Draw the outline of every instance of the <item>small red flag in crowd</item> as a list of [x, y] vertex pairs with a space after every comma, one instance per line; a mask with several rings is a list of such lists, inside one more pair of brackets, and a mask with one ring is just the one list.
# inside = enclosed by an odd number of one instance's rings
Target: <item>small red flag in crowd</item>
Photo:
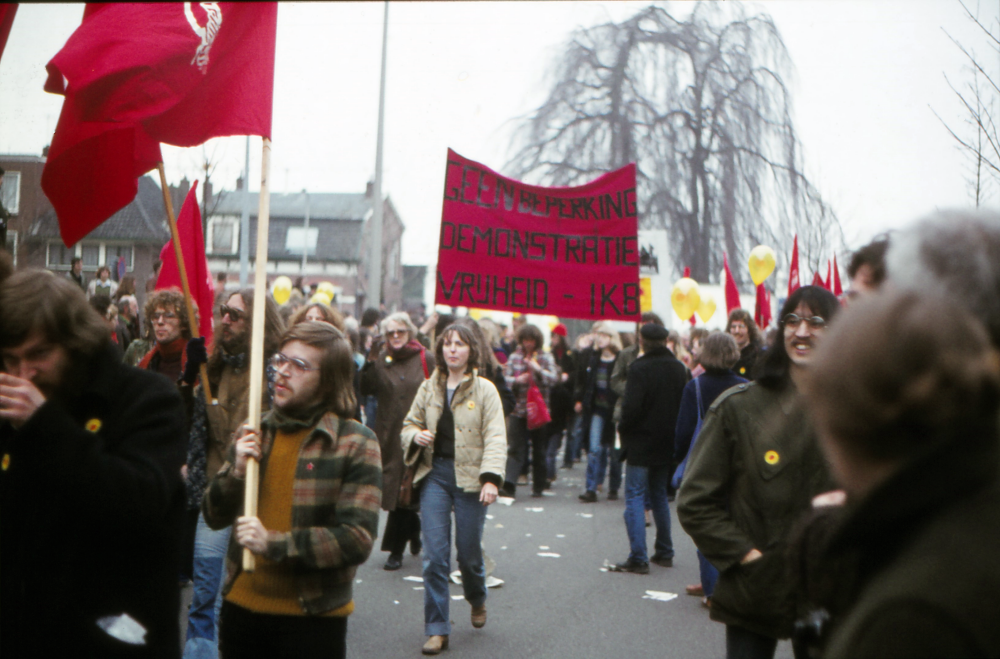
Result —
[[56, 210], [65, 244], [72, 245], [136, 196], [138, 177], [160, 163], [159, 142], [192, 147], [216, 136], [255, 134], [270, 137], [277, 3], [222, 3], [88, 4], [82, 24], [47, 66], [49, 76], [44, 89], [67, 96], [42, 178], [42, 186]]
[[18, 3], [11, 3], [7, 4], [0, 4], [0, 58], [1, 60], [5, 48], [16, 12], [18, 7]]
[[823, 283], [823, 287], [828, 291], [832, 291], [831, 272], [831, 265], [828, 259], [828, 269], [826, 278]]
[[838, 297], [842, 295], [843, 291], [841, 281], [839, 274], [839, 269], [837, 263], [836, 255], [834, 255], [833, 262], [833, 291], [834, 295]]
[[811, 285], [821, 287], [825, 287], [822, 278], [818, 272], [814, 272], [814, 276]]
[[[201, 336], [205, 337], [207, 346], [211, 343], [213, 331], [214, 288], [205, 250], [201, 216], [196, 195], [198, 181], [195, 181], [184, 202], [177, 220], [179, 239], [192, 299], [197, 303], [200, 316], [199, 321], [199, 329]], [[174, 246], [172, 240], [166, 243], [159, 254], [162, 266], [155, 286], [156, 290], [173, 287], [183, 289]]]
[[727, 309], [727, 316], [733, 309], [740, 308], [741, 304], [737, 287], [730, 270], [726, 253], [724, 253], [724, 268], [726, 280], [725, 289], [725, 293]]
[[760, 329], [764, 329], [768, 327], [772, 319], [770, 300], [770, 295], [763, 283], [756, 287], [756, 301], [755, 306], [754, 321]]
[[791, 296], [800, 286], [799, 263], [799, 255], [797, 243], [797, 234], [794, 239], [788, 286], [788, 296]]

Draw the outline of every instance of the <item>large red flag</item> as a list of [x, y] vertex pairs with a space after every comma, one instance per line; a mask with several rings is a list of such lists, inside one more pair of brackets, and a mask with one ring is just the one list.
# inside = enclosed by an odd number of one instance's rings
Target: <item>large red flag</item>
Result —
[[2, 57], [9, 35], [18, 6], [17, 2], [16, 3], [0, 4], [0, 59]]
[[270, 137], [277, 3], [171, 3], [129, 4], [88, 4], [82, 24], [48, 65], [47, 91], [67, 96], [41, 184], [58, 214], [64, 243], [73, 244], [135, 197], [136, 178], [159, 162], [159, 142], [192, 147], [212, 137], [251, 134]]
[[799, 255], [797, 243], [797, 234], [794, 239], [788, 285], [788, 296], [790, 297], [794, 291], [800, 287], [799, 260]]
[[836, 255], [834, 255], [833, 262], [833, 293], [838, 297], [842, 295], [843, 291], [841, 281], [839, 274], [839, 269], [837, 263]]
[[[192, 299], [197, 303], [199, 312], [199, 331], [206, 340], [206, 346], [211, 343], [213, 333], [214, 289], [205, 249], [201, 217], [196, 194], [198, 181], [195, 181], [184, 202], [177, 220], [179, 238]], [[161, 250], [160, 257], [162, 265], [155, 288], [160, 289], [174, 287], [182, 290], [182, 285], [174, 247], [172, 241], [168, 241]]]
[[823, 287], [828, 291], [832, 291], [831, 272], [831, 264], [828, 259], [828, 267], [827, 274], [826, 278], [823, 283]]
[[740, 308], [741, 304], [737, 287], [730, 270], [728, 263], [728, 257], [724, 252], [724, 265], [726, 281], [725, 287], [725, 291], [727, 310], [727, 316], [733, 309]]

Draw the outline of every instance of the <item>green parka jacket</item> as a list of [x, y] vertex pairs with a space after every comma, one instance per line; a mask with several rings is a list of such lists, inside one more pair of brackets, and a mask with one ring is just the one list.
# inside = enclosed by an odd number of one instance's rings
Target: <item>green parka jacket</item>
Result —
[[[790, 577], [785, 544], [795, 522], [810, 509], [812, 496], [836, 488], [816, 441], [813, 426], [793, 385], [776, 390], [753, 383], [736, 385], [719, 396], [710, 408], [692, 452], [678, 496], [679, 521], [705, 557], [721, 571], [712, 600], [711, 619], [776, 638], [789, 638], [794, 620], [794, 609], [789, 590]], [[740, 560], [755, 547], [764, 556], [741, 566]]]

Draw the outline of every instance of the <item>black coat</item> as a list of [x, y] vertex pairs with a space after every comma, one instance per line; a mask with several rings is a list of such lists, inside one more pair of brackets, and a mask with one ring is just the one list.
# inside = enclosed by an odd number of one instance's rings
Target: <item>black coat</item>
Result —
[[1000, 444], [995, 426], [964, 431], [911, 459], [861, 501], [844, 508], [820, 561], [805, 580], [807, 599], [830, 614], [830, 638], [822, 656], [837, 657], [898, 656], [915, 657], [1000, 657], [1000, 516]]
[[[6, 423], [0, 424], [0, 448], [4, 455], [0, 481], [0, 612], [0, 657], [179, 657], [178, 536], [185, 506], [185, 494], [179, 471], [185, 460], [184, 409], [175, 385], [162, 376], [116, 362], [109, 346], [91, 358], [82, 371], [87, 375], [71, 395], [49, 399], [18, 432]], [[97, 619], [127, 613], [147, 630], [145, 647], [126, 646], [97, 627]]]
[[631, 465], [645, 467], [671, 465], [673, 456], [675, 429], [683, 392], [691, 374], [667, 347], [658, 347], [642, 355], [628, 369], [625, 393], [622, 405], [622, 416], [619, 425], [623, 451], [622, 458]]

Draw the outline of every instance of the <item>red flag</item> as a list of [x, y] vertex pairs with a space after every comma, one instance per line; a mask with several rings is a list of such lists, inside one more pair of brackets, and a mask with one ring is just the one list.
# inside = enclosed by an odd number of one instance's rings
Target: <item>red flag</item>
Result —
[[788, 285], [788, 296], [792, 295], [796, 289], [800, 287], [799, 262], [799, 256], [797, 242], [797, 234], [794, 239]]
[[17, 2], [16, 3], [0, 4], [0, 59], [2, 57], [9, 35], [18, 6]]
[[[179, 237], [188, 281], [192, 298], [197, 303], [199, 312], [199, 331], [206, 340], [206, 346], [211, 343], [213, 332], [213, 320], [214, 288], [205, 250], [201, 216], [196, 196], [197, 182], [196, 180], [184, 202], [177, 220]], [[160, 257], [162, 265], [155, 288], [160, 289], [174, 287], [182, 289], [180, 274], [172, 241], [168, 241], [161, 250]]]
[[772, 318], [770, 303], [770, 296], [763, 283], [756, 287], [756, 298], [754, 320], [760, 329], [766, 329], [770, 323]]
[[727, 316], [733, 309], [740, 308], [741, 304], [737, 287], [730, 270], [728, 263], [728, 257], [724, 252], [724, 265], [726, 281], [725, 287], [725, 291], [727, 310]]
[[836, 255], [834, 255], [833, 264], [833, 292], [835, 296], [840, 297], [843, 292], [841, 281], [839, 274], [839, 269], [837, 263]]
[[823, 283], [823, 287], [828, 291], [832, 291], [831, 275], [831, 265], [828, 259], [828, 269], [826, 278]]
[[821, 287], [825, 287], [823, 281], [818, 272], [816, 272], [810, 285]]
[[64, 242], [70, 246], [134, 198], [137, 188], [136, 178], [160, 162], [159, 142], [191, 147], [216, 136], [252, 134], [270, 137], [276, 19], [276, 3], [88, 4], [83, 22], [49, 64], [45, 90], [67, 96], [42, 178], [42, 186], [56, 210]]

